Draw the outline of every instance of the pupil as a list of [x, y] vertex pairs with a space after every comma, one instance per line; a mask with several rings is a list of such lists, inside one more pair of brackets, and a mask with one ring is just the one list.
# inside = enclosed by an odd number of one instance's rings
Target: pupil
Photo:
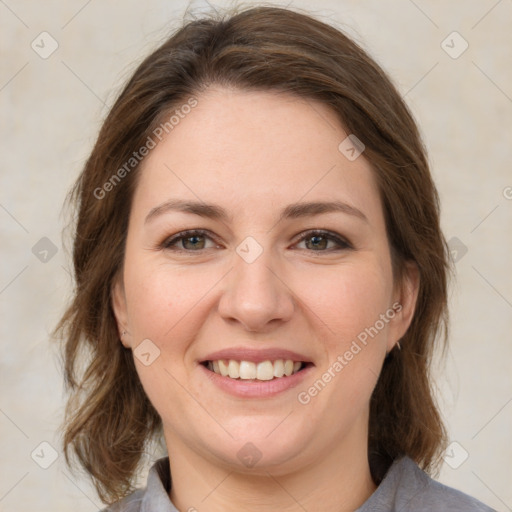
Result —
[[311, 237], [310, 240], [316, 240], [313, 243], [316, 248], [320, 247], [318, 244], [317, 246], [319, 239], [321, 244], [322, 241], [323, 242], [325, 243], [321, 245], [321, 248], [325, 248], [325, 244], [326, 240], [324, 237], [315, 235]]
[[[185, 243], [196, 240], [195, 241], [197, 242], [197, 239], [201, 238], [200, 237], [200, 236], [195, 235], [190, 237], [189, 237], [185, 239]], [[192, 247], [197, 247], [201, 245], [194, 242], [192, 243]]]

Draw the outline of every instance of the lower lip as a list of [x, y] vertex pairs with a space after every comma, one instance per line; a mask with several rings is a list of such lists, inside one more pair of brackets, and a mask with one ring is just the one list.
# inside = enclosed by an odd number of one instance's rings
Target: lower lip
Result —
[[203, 371], [208, 379], [222, 390], [236, 397], [249, 398], [263, 398], [272, 397], [295, 387], [299, 385], [309, 374], [313, 367], [313, 365], [307, 367], [288, 377], [275, 378], [267, 381], [253, 380], [233, 379], [229, 377], [225, 377], [208, 369], [203, 365], [199, 363], [200, 371]]

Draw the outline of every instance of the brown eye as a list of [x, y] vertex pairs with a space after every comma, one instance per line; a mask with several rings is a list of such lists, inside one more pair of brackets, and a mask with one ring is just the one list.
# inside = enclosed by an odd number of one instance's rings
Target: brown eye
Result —
[[213, 241], [211, 237], [207, 236], [205, 231], [201, 230], [190, 230], [188, 231], [181, 232], [165, 240], [162, 245], [162, 248], [179, 251], [196, 252], [206, 249], [206, 241], [209, 240]]
[[[311, 231], [302, 235], [299, 241], [299, 243], [304, 241], [306, 245], [306, 249], [318, 252], [330, 252], [333, 250], [343, 250], [352, 248], [350, 244], [341, 238], [334, 234], [326, 231]], [[335, 245], [334, 249], [332, 246], [328, 248], [329, 242], [333, 242]]]

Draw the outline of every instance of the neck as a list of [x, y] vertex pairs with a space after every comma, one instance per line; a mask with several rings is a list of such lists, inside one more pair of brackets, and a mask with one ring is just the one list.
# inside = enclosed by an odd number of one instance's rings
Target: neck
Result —
[[[169, 451], [172, 484], [170, 498], [178, 510], [190, 511], [229, 512], [243, 510], [254, 512], [277, 510], [284, 512], [322, 512], [329, 510], [340, 512], [352, 512], [362, 505], [377, 488], [371, 477], [368, 461], [365, 436], [359, 443], [354, 443], [352, 439], [347, 439], [343, 442], [319, 455], [306, 466], [302, 465], [293, 471], [282, 472], [275, 467], [268, 466], [262, 467], [255, 466], [252, 473], [238, 471], [236, 467], [211, 463], [194, 450], [184, 449], [183, 444], [179, 450]], [[176, 439], [167, 439], [167, 447], [176, 447]]]

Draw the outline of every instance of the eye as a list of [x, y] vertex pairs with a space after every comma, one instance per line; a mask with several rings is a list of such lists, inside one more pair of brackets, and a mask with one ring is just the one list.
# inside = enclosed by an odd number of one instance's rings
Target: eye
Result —
[[[198, 229], [193, 230], [189, 230], [178, 233], [164, 240], [160, 247], [163, 249], [186, 252], [199, 252], [206, 249], [214, 247], [218, 247], [218, 245], [206, 230]], [[298, 243], [306, 242], [306, 250], [310, 250], [314, 252], [330, 252], [334, 251], [352, 249], [351, 244], [339, 236], [328, 231], [320, 230], [312, 230], [302, 234], [299, 239]], [[205, 246], [208, 240], [214, 243], [209, 247]], [[335, 247], [328, 247], [330, 242], [334, 243]]]
[[[207, 231], [198, 229], [199, 230], [189, 230], [178, 233], [167, 239], [162, 243], [161, 248], [180, 251], [196, 252], [209, 248], [205, 247], [206, 239], [213, 241], [211, 237], [207, 235]], [[213, 246], [216, 246], [215, 242]]]
[[[351, 244], [333, 233], [322, 230], [313, 230], [302, 234], [299, 240], [299, 243], [306, 242], [306, 248], [311, 250], [314, 252], [329, 252], [339, 250], [353, 249], [352, 248]], [[327, 249], [329, 242], [333, 242], [337, 247]], [[312, 242], [308, 244], [309, 240]]]

